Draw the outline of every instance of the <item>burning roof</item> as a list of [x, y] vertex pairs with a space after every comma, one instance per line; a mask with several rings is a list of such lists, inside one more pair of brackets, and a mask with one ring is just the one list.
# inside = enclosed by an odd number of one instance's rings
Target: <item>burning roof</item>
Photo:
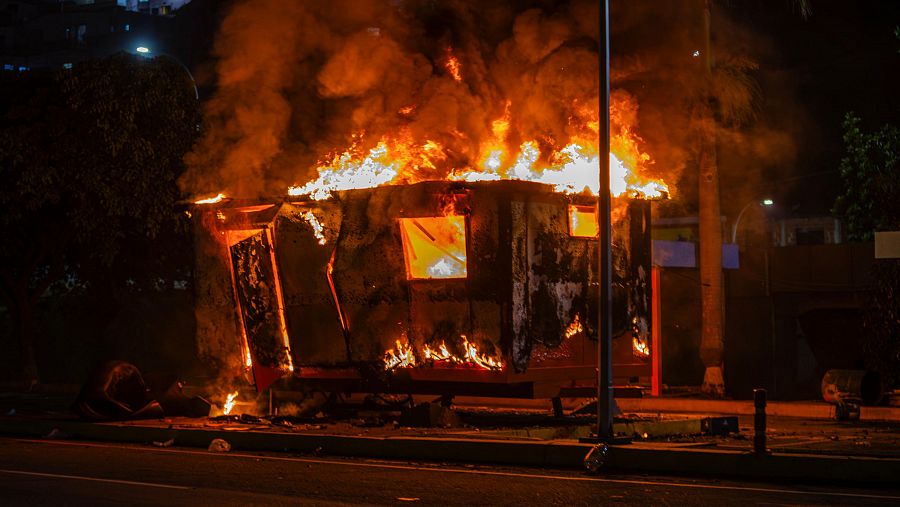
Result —
[[[410, 0], [391, 2], [369, 0], [290, 4], [270, 0], [239, 0], [222, 25], [217, 43], [219, 90], [206, 107], [206, 135], [187, 159], [189, 170], [182, 182], [186, 190], [209, 202], [213, 193], [247, 197], [284, 194], [326, 199], [333, 191], [440, 180], [480, 181], [509, 179], [549, 183], [562, 193], [596, 192], [598, 185], [598, 56], [595, 43], [597, 26], [583, 20], [596, 18], [594, 2], [576, 0], [562, 3], [553, 14], [536, 9], [516, 12], [507, 6], [489, 6], [479, 2], [422, 3]], [[665, 182], [653, 175], [652, 158], [645, 152], [637, 132], [637, 104], [633, 96], [619, 90], [613, 93], [611, 110], [612, 186], [614, 195], [657, 197], [669, 190]]]

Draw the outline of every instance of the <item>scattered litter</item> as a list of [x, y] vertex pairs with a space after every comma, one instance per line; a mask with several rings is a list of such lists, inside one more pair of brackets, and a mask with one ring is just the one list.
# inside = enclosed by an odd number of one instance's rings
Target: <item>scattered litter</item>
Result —
[[229, 452], [232, 448], [230, 444], [226, 441], [222, 439], [217, 438], [212, 440], [208, 448], [208, 451], [213, 452]]
[[153, 445], [157, 447], [169, 447], [173, 445], [175, 441], [174, 438], [171, 438], [165, 441], [153, 441]]
[[324, 451], [322, 447], [320, 446], [321, 447], [317, 447], [313, 452], [314, 455], [318, 457], [322, 456], [324, 455]]
[[415, 502], [420, 500], [420, 498], [416, 497], [397, 497], [398, 502], [399, 501], [410, 502]]
[[49, 439], [65, 439], [69, 438], [69, 435], [63, 432], [57, 428], [53, 428], [49, 433], [44, 436], [44, 438]]

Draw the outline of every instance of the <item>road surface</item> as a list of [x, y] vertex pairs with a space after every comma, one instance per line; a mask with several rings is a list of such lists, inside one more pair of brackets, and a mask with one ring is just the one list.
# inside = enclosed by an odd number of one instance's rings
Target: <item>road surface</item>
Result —
[[192, 506], [267, 505], [492, 505], [674, 505], [680, 507], [695, 505], [900, 505], [900, 488], [894, 490], [776, 484], [698, 479], [618, 475], [592, 476], [576, 471], [352, 459], [234, 451], [220, 454], [198, 449], [68, 441], [0, 438], [0, 506], [76, 505], [188, 505]]

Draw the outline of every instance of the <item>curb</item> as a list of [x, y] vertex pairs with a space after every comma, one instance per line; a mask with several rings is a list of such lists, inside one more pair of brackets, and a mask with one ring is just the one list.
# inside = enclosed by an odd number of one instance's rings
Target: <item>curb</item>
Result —
[[[317, 453], [338, 456], [450, 462], [480, 463], [555, 468], [582, 468], [583, 459], [593, 445], [569, 441], [535, 441], [430, 437], [368, 437], [336, 435], [168, 428], [122, 424], [67, 421], [0, 419], [0, 434], [40, 437], [56, 429], [75, 439], [137, 443], [147, 443], [172, 439], [180, 446], [207, 448], [214, 438], [226, 439], [236, 450]], [[766, 480], [876, 484], [895, 484], [900, 474], [900, 459], [886, 458], [826, 456], [806, 454], [771, 454], [759, 456], [739, 451], [687, 448], [666, 448], [649, 444], [633, 444], [611, 447], [603, 470], [647, 473], [736, 477]]]
[[[738, 415], [753, 415], [755, 411], [753, 401], [725, 400], [708, 400], [688, 398], [620, 398], [615, 401], [623, 412], [643, 413], [664, 412], [687, 413], [716, 413]], [[767, 416], [790, 417], [831, 420], [835, 420], [835, 406], [822, 402], [777, 402], [768, 401], [766, 408]], [[860, 421], [883, 421], [900, 422], [900, 407], [864, 407], [860, 408]]]

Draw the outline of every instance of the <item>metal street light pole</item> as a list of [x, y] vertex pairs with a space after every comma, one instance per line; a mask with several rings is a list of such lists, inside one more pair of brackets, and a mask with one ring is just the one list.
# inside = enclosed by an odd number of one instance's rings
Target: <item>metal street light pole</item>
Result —
[[599, 289], [598, 358], [598, 370], [597, 439], [609, 441], [614, 437], [612, 406], [613, 401], [612, 382], [612, 304], [611, 277], [611, 209], [610, 174], [610, 140], [609, 95], [610, 91], [609, 38], [609, 0], [600, 0], [600, 30], [599, 53], [600, 62], [599, 117], [599, 178], [598, 211], [599, 235], [598, 241], [600, 285]]
[[752, 205], [757, 204], [761, 206], [766, 206], [766, 207], [774, 205], [774, 200], [767, 198], [760, 201], [754, 200], [748, 203], [742, 208], [737, 217], [732, 227], [731, 242], [732, 244], [736, 243], [736, 236], [739, 224], [743, 215]]
[[[158, 56], [164, 56], [169, 58], [181, 66], [183, 70], [187, 73], [195, 92], [195, 99], [199, 101], [199, 92], [194, 78], [191, 72], [186, 65], [173, 55], [166, 53], [157, 53]], [[153, 57], [153, 51], [149, 48], [145, 46], [139, 46], [134, 50], [141, 55], [147, 57]]]

